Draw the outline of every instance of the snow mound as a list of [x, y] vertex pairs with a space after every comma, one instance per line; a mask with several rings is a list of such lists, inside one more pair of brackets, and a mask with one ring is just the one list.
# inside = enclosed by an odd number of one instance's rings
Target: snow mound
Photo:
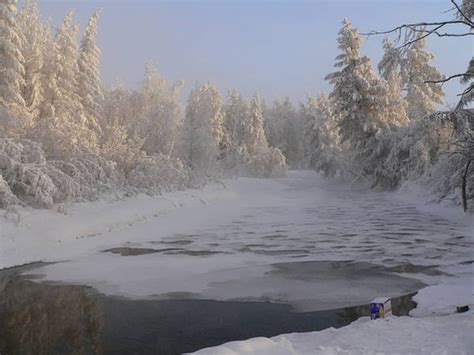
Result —
[[456, 307], [468, 305], [472, 309], [474, 306], [474, 280], [472, 275], [449, 280], [445, 283], [427, 287], [419, 291], [417, 295], [412, 298], [417, 304], [417, 308], [411, 311], [409, 315], [416, 317], [424, 317], [434, 315], [444, 315], [456, 312]]

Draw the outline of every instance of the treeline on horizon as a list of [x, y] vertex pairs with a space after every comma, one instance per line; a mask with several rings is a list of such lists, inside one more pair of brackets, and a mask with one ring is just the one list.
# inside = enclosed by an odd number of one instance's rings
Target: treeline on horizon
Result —
[[[18, 11], [15, 0], [0, 0], [0, 63], [0, 208], [25, 204], [35, 207], [53, 207], [69, 201], [92, 200], [104, 194], [116, 192], [157, 194], [161, 192], [200, 186], [215, 179], [236, 176], [269, 177], [283, 175], [288, 167], [314, 169], [327, 178], [361, 182], [373, 188], [394, 190], [409, 181], [427, 185], [434, 200], [449, 199], [459, 203], [474, 196], [474, 172], [469, 165], [472, 158], [472, 111], [464, 108], [472, 102], [473, 95], [464, 95], [450, 120], [436, 111], [443, 98], [442, 83], [445, 77], [432, 64], [433, 55], [428, 51], [422, 34], [416, 34], [412, 46], [397, 47], [386, 37], [383, 42], [384, 55], [376, 70], [368, 57], [361, 54], [362, 38], [348, 19], [344, 20], [337, 39], [340, 53], [336, 58], [335, 71], [326, 77], [332, 87], [331, 93], [309, 98], [296, 106], [288, 99], [276, 99], [268, 108], [258, 94], [246, 99], [237, 90], [230, 90], [224, 100], [213, 83], [194, 84], [184, 108], [179, 99], [183, 82], [170, 83], [159, 75], [153, 63], [147, 63], [141, 87], [133, 91], [120, 83], [109, 89], [102, 86], [99, 73], [100, 55], [96, 40], [99, 11], [93, 13], [79, 41], [79, 25], [74, 20], [72, 12], [66, 15], [60, 27], [53, 34], [48, 23], [41, 23], [36, 1], [28, 1]], [[463, 80], [469, 83], [472, 71], [472, 60]]]

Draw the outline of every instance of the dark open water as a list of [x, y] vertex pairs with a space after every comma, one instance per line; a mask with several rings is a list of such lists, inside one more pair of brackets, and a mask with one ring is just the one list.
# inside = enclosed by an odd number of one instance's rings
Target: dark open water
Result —
[[[38, 283], [18, 274], [29, 267], [21, 267], [2, 271], [0, 279], [0, 351], [1, 355], [55, 354], [177, 354], [217, 345], [230, 341], [259, 336], [269, 337], [284, 333], [320, 330], [330, 327], [340, 327], [348, 324], [360, 317], [368, 315], [368, 305], [314, 312], [295, 312], [290, 305], [265, 302], [239, 302], [185, 299], [177, 300], [133, 300], [102, 295], [85, 286]], [[394, 314], [405, 315], [415, 306], [410, 295], [393, 299]]]

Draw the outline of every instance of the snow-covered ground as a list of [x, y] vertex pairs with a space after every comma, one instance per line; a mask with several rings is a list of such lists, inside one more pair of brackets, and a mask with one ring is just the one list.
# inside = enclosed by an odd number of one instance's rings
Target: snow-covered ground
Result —
[[[417, 308], [411, 311], [409, 316], [399, 317], [393, 316], [372, 321], [365, 317], [358, 320], [345, 327], [337, 329], [332, 328], [315, 332], [286, 334], [270, 338], [259, 337], [243, 341], [230, 342], [220, 346], [204, 349], [194, 353], [201, 355], [229, 355], [244, 354], [267, 355], [322, 354], [458, 354], [474, 354], [474, 310], [474, 288], [472, 274], [462, 277], [453, 279], [445, 283], [424, 288], [414, 298], [417, 304]], [[458, 305], [469, 305], [470, 311], [463, 313], [455, 313]]]
[[[263, 180], [244, 178], [211, 185], [202, 190], [178, 192], [155, 197], [139, 196], [120, 201], [105, 201], [72, 205], [65, 214], [48, 211], [23, 210], [20, 223], [4, 217], [0, 225], [0, 268], [36, 261], [59, 261], [30, 271], [43, 276], [43, 280], [91, 285], [103, 293], [138, 298], [164, 298], [183, 294], [187, 297], [222, 300], [266, 300], [291, 304], [298, 311], [312, 311], [367, 303], [377, 296], [395, 296], [417, 289], [425, 284], [436, 285], [421, 291], [417, 296], [420, 305], [412, 314], [425, 317], [435, 311], [438, 316], [418, 319], [407, 317], [371, 322], [362, 320], [338, 330], [331, 329], [316, 333], [287, 335], [269, 339], [256, 339], [243, 343], [235, 343], [208, 351], [246, 353], [293, 353], [338, 353], [350, 349], [353, 353], [392, 352], [421, 349], [426, 352], [460, 350], [470, 346], [465, 335], [472, 330], [472, 313], [452, 315], [456, 305], [473, 304], [473, 219], [459, 210], [425, 205], [404, 194], [368, 191], [325, 182], [312, 172], [289, 172], [288, 178]], [[405, 334], [419, 334], [403, 348], [397, 348]], [[420, 333], [417, 329], [430, 330], [435, 336]]]
[[254, 338], [246, 341], [232, 342], [213, 348], [204, 349], [195, 353], [201, 355], [242, 355], [246, 354], [265, 355], [322, 354], [326, 355], [335, 354], [358, 354], [362, 355], [379, 354], [424, 354], [429, 355], [440, 354], [473, 354], [474, 344], [472, 335], [474, 331], [474, 313], [425, 318], [401, 317], [392, 317], [387, 319], [372, 321], [362, 318], [348, 326], [338, 329], [330, 328], [319, 332], [286, 334], [272, 338]]

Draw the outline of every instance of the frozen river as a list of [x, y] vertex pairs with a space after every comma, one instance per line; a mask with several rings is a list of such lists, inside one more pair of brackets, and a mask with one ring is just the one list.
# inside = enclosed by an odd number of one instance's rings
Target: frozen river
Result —
[[[49, 293], [53, 287], [78, 291], [73, 285], [90, 285], [93, 299], [104, 306], [100, 312], [108, 313], [106, 323], [116, 316], [115, 325], [130, 322], [144, 316], [150, 324], [161, 323], [154, 334], [152, 325], [147, 339], [134, 334], [138, 349], [148, 349], [151, 354], [158, 349], [152, 339], [169, 336], [170, 342], [185, 342], [194, 337], [167, 333], [166, 329], [176, 329], [177, 311], [188, 314], [197, 333], [202, 329], [206, 346], [244, 337], [263, 335], [267, 336], [289, 331], [318, 329], [336, 325], [334, 313], [318, 326], [322, 311], [366, 304], [376, 297], [405, 295], [456, 272], [471, 269], [474, 251], [472, 225], [461, 213], [417, 205], [404, 195], [370, 191], [326, 182], [310, 172], [290, 172], [289, 177], [272, 180], [240, 179], [225, 183], [234, 197], [199, 207], [178, 209], [168, 215], [124, 228], [107, 236], [95, 238], [94, 247], [68, 256], [65, 261], [33, 266], [20, 272], [35, 276], [35, 281], [46, 282]], [[32, 285], [26, 286], [10, 275], [3, 292], [19, 292], [11, 289], [38, 287]], [[256, 322], [250, 315], [259, 318], [262, 326], [243, 334], [241, 329]], [[164, 315], [152, 307], [173, 309], [175, 316]], [[206, 306], [210, 309], [205, 315], [200, 313]], [[190, 345], [179, 349], [197, 350]], [[174, 347], [164, 352], [174, 353]]]

